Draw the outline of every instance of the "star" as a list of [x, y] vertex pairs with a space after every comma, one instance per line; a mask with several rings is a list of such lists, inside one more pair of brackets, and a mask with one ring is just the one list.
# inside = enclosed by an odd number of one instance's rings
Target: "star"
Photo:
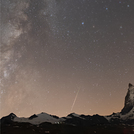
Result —
[[84, 22], [82, 22], [82, 25], [84, 25]]
[[[0, 68], [1, 72], [0, 81], [0, 99], [1, 107], [0, 116], [3, 116], [13, 112], [19, 116], [28, 116], [34, 113], [42, 112], [46, 112], [60, 116], [65, 116], [71, 112], [71, 110], [79, 114], [94, 114], [96, 113], [104, 115], [119, 111], [122, 104], [121, 99], [126, 93], [126, 86], [128, 82], [133, 82], [134, 78], [133, 71], [134, 73], [134, 40], [133, 36], [134, 22], [133, 16], [134, 8], [131, 7], [134, 1], [94, 0], [78, 0], [74, 1], [70, 0], [35, 0], [31, 1], [27, 0], [3, 0], [1, 14], [2, 18], [0, 27], [1, 39], [1, 47]], [[110, 107], [110, 103], [116, 107]], [[104, 108], [100, 109], [99, 105], [100, 105]]]

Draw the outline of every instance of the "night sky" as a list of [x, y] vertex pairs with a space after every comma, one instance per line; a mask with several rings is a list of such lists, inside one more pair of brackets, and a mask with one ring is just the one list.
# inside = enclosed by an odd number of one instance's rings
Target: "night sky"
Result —
[[19, 116], [27, 117], [33, 114], [38, 114], [42, 112], [59, 116], [65, 116], [73, 112], [80, 114], [92, 115], [93, 114], [107, 115], [116, 112], [120, 112], [124, 104], [124, 100], [128, 87], [128, 83], [134, 84], [134, 0], [1, 0], [0, 5], [1, 9], [0, 14], [0, 54], [0, 117], [7, 115], [12, 112]]

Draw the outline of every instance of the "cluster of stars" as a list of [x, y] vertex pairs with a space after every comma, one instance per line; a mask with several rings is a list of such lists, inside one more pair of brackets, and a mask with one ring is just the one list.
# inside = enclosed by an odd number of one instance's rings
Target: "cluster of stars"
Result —
[[[0, 100], [2, 109], [1, 116], [12, 111], [17, 114], [24, 116], [31, 115], [33, 111], [35, 113], [46, 112], [60, 116], [73, 112], [85, 114], [109, 114], [115, 110], [121, 109], [126, 91], [127, 84], [133, 81], [134, 77], [132, 73], [134, 70], [133, 60], [134, 62], [134, 36], [133, 1], [131, 0], [126, 1], [98, 0], [80, 0], [74, 1], [70, 0], [64, 1], [37, 0], [29, 1], [25, 0], [15, 1], [6, 0], [2, 2], [2, 25], [0, 28], [2, 32], [2, 58], [1, 62], [2, 72], [2, 76], [0, 79]], [[108, 106], [115, 104], [115, 108]], [[100, 108], [101, 105], [104, 108]]]

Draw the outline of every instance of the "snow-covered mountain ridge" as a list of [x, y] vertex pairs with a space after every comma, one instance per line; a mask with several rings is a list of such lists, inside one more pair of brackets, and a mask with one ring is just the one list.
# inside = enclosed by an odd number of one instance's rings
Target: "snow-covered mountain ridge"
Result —
[[111, 114], [113, 115], [105, 116], [105, 117], [109, 122], [113, 122], [115, 120], [117, 121], [118, 119], [118, 122], [125, 122], [123, 121], [128, 122], [134, 122], [134, 87], [133, 85], [129, 83], [128, 88], [129, 86], [125, 99], [125, 101], [123, 109], [122, 108], [121, 112]]
[[134, 86], [131, 84], [128, 85], [128, 90], [125, 99], [125, 101], [123, 109], [120, 111], [122, 112], [114, 113], [111, 115], [106, 116], [94, 115], [93, 116], [87, 115], [80, 115], [73, 113], [69, 114], [68, 116], [59, 118], [59, 117], [45, 113], [41, 113], [36, 115], [36, 114], [33, 115], [28, 118], [21, 117], [17, 117], [16, 115], [12, 113], [9, 115], [1, 119], [1, 123], [19, 122], [22, 123], [30, 123], [36, 125], [38, 125], [42, 123], [47, 122], [54, 124], [61, 124], [66, 123], [64, 124], [79, 125], [87, 125], [104, 124], [111, 124], [109, 123], [116, 124], [121, 124], [119, 123], [126, 124], [133, 124], [134, 126]]
[[126, 114], [132, 110], [134, 106], [134, 86], [133, 85], [129, 83], [129, 86], [127, 94], [125, 98], [125, 102], [124, 107], [121, 112], [123, 115]]
[[28, 122], [32, 124], [39, 124], [45, 122], [49, 122], [53, 124], [56, 123], [63, 121], [65, 120], [62, 118], [60, 118], [56, 116], [50, 115], [46, 113], [42, 113], [35, 115], [35, 114], [28, 118], [22, 118], [24, 117], [20, 118], [16, 116], [13, 120], [13, 121], [20, 122]]

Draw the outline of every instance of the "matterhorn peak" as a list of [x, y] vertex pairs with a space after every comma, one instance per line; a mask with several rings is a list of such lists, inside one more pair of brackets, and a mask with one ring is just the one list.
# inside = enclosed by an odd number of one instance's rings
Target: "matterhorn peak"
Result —
[[134, 106], [134, 87], [130, 82], [129, 85], [127, 86], [129, 86], [127, 94], [125, 98], [125, 102], [124, 107], [121, 112], [123, 115], [126, 114], [131, 111]]
[[129, 84], [129, 88], [131, 88], [133, 86], [130, 82]]
[[134, 84], [133, 86], [130, 82], [129, 85], [129, 89], [128, 90], [134, 89]]

